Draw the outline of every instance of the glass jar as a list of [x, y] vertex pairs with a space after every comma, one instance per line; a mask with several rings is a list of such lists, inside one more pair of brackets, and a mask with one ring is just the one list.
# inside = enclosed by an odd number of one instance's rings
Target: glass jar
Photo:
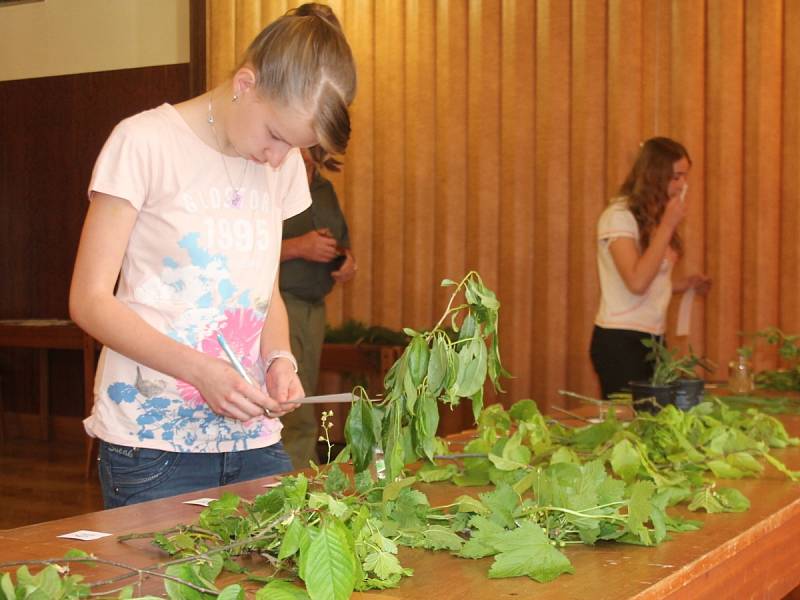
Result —
[[729, 365], [729, 379], [728, 386], [730, 391], [735, 394], [749, 394], [753, 389], [753, 377], [750, 365], [745, 357], [740, 355], [736, 361], [731, 361]]

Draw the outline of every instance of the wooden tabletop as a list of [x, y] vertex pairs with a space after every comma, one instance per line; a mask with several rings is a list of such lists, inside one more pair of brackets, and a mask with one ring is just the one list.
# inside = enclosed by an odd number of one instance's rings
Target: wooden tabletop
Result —
[[[465, 600], [469, 598], [615, 599], [622, 598], [652, 599], [673, 598], [782, 598], [800, 584], [800, 484], [790, 482], [769, 466], [761, 478], [727, 482], [747, 495], [752, 505], [748, 512], [718, 514], [690, 513], [683, 508], [671, 509], [705, 522], [700, 532], [675, 533], [671, 539], [654, 548], [610, 543], [564, 549], [576, 572], [543, 585], [524, 577], [494, 580], [486, 578], [491, 559], [475, 560], [458, 559], [443, 552], [400, 549], [401, 564], [414, 569], [414, 576], [403, 580], [399, 589], [357, 595], [353, 598], [428, 598]], [[181, 501], [202, 497], [218, 497], [224, 490], [249, 498], [265, 492], [266, 479], [100, 512], [0, 532], [0, 561], [61, 557], [69, 548], [79, 548], [99, 556], [142, 568], [168, 558], [145, 540], [119, 543], [113, 536], [92, 542], [58, 539], [56, 535], [82, 529], [116, 534], [167, 529], [177, 523], [192, 523], [203, 508], [185, 504]], [[484, 490], [437, 484], [419, 486], [428, 495], [432, 505], [443, 504], [465, 492], [476, 493]], [[800, 447], [774, 452], [791, 469], [800, 469]], [[792, 435], [800, 434], [800, 417], [794, 416], [783, 419]], [[120, 573], [103, 568], [86, 572], [92, 581]], [[149, 581], [144, 591], [163, 593], [161, 582]]]

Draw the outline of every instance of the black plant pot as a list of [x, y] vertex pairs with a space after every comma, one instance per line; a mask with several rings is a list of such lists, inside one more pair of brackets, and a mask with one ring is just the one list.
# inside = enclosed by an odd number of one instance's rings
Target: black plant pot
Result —
[[701, 379], [679, 379], [676, 383], [676, 387], [674, 401], [676, 407], [683, 411], [687, 411], [698, 404], [703, 399], [705, 381]]
[[677, 384], [673, 383], [664, 385], [653, 385], [648, 382], [629, 382], [632, 394], [634, 409], [638, 412], [644, 412], [652, 414], [658, 413], [663, 407], [675, 403], [675, 396]]

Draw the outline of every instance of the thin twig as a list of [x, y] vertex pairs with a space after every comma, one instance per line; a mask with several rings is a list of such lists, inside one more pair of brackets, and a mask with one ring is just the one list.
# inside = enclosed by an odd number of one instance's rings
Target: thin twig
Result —
[[559, 407], [557, 406], [551, 405], [550, 408], [557, 411], [565, 414], [575, 419], [589, 423], [595, 423], [590, 419], [582, 416], [575, 413]]

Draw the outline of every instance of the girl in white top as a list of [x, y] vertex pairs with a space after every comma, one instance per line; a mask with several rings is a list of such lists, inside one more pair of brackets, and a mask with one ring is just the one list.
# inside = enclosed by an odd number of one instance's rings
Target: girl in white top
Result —
[[693, 287], [699, 294], [706, 294], [710, 286], [710, 279], [703, 274], [695, 274], [673, 284], [672, 279], [673, 266], [683, 253], [682, 241], [677, 229], [687, 213], [686, 190], [691, 161], [686, 148], [669, 138], [658, 137], [647, 140], [642, 146], [638, 157], [620, 190], [619, 197], [613, 199], [599, 219], [597, 231], [597, 260], [601, 289], [601, 299], [591, 342], [590, 355], [601, 384], [603, 398], [626, 389], [629, 381], [650, 379], [653, 367], [644, 359], [648, 350], [641, 344], [641, 339], [664, 335], [667, 310], [671, 295]]
[[[97, 373], [94, 410], [84, 423], [88, 434], [100, 438], [100, 477], [107, 508], [291, 470], [280, 442], [280, 417], [298, 406], [293, 400], [304, 396], [290, 349], [286, 311], [277, 289], [282, 221], [308, 208], [310, 198], [304, 165], [298, 147], [317, 146], [317, 157], [345, 151], [350, 131], [348, 108], [355, 94], [355, 69], [351, 51], [330, 8], [310, 3], [295, 9], [266, 27], [251, 44], [241, 64], [230, 79], [205, 94], [173, 106], [166, 104], [126, 119], [115, 128], [97, 160], [89, 189], [90, 205], [81, 238], [70, 293], [70, 316], [104, 346]], [[249, 384], [231, 365], [217, 339], [220, 332], [256, 382]]]

